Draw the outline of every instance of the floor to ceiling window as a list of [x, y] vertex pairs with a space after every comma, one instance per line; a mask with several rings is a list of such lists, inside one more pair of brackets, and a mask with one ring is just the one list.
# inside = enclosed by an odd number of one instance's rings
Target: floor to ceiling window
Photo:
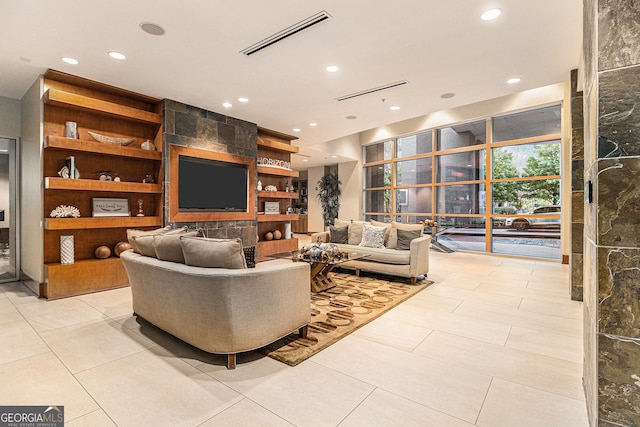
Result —
[[558, 259], [560, 255], [560, 172], [561, 106], [556, 105], [443, 127], [364, 146], [364, 163], [363, 202], [365, 219], [418, 223], [422, 220], [433, 219], [439, 223], [437, 229], [431, 230], [441, 244], [455, 250], [469, 250]]

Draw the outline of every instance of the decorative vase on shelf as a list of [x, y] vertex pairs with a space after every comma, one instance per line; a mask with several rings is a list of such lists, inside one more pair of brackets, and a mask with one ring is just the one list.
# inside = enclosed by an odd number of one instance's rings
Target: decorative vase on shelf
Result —
[[60, 235], [60, 244], [61, 264], [74, 264], [74, 235]]
[[262, 188], [262, 183], [259, 179], [257, 185], [257, 190], [260, 191], [262, 191], [263, 187]]

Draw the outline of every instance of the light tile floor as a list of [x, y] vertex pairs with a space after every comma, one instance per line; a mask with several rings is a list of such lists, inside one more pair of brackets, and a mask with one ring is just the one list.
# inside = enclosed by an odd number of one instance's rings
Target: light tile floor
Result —
[[569, 267], [558, 263], [465, 253], [430, 252], [432, 286], [308, 360], [292, 368], [254, 352], [240, 355], [237, 370], [225, 370], [226, 357], [207, 354], [187, 345], [152, 326], [132, 318], [130, 289], [125, 288], [55, 301], [38, 300], [20, 283], [0, 284], [0, 405], [63, 405], [69, 426], [347, 426], [494, 427], [503, 426], [580, 427], [588, 425], [581, 382], [582, 364], [582, 305], [569, 299]]

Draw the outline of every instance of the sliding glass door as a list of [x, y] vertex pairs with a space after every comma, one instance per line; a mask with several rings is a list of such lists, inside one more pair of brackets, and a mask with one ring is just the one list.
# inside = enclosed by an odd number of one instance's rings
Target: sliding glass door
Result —
[[18, 163], [17, 142], [15, 138], [0, 137], [0, 282], [14, 281], [18, 279], [19, 267], [19, 252], [17, 247], [18, 217], [17, 192], [18, 187], [17, 182], [18, 172], [17, 167]]

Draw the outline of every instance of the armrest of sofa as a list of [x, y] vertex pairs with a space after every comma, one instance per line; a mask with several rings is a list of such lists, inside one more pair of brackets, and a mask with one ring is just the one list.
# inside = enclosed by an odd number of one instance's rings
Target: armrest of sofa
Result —
[[410, 243], [410, 274], [412, 278], [422, 274], [427, 275], [429, 268], [429, 252], [431, 236], [426, 235], [419, 238], [413, 239]]
[[319, 232], [311, 234], [311, 243], [315, 243], [317, 242], [319, 237], [322, 243], [328, 243], [330, 239], [330, 235], [329, 231], [322, 231], [324, 232]]

